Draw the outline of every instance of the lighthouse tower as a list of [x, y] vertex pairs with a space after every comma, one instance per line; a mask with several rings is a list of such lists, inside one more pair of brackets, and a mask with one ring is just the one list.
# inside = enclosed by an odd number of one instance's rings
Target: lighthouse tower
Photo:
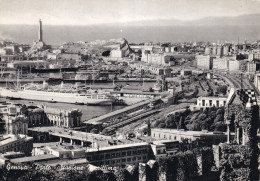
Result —
[[40, 18], [39, 23], [38, 39], [39, 41], [43, 41], [42, 28], [42, 22]]

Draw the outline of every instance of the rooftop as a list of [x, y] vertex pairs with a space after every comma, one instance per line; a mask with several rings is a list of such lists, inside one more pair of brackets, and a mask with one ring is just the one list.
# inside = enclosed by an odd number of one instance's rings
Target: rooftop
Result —
[[130, 146], [130, 148], [142, 146], [146, 146], [150, 144], [146, 142], [141, 142], [143, 143], [137, 143], [129, 144], [119, 145], [106, 147], [98, 148], [93, 148], [87, 149], [87, 152], [91, 152], [102, 151], [112, 150], [119, 149], [129, 148]]
[[193, 131], [179, 130], [175, 129], [159, 128], [153, 128], [150, 130], [155, 131], [159, 131], [163, 133], [167, 133], [176, 134], [190, 136], [205, 136], [216, 135], [220, 135], [224, 136], [227, 134], [225, 133], [221, 133], [223, 132], [218, 133], [212, 132], [208, 132], [207, 130], [203, 131]]
[[22, 139], [26, 141], [29, 140], [33, 139], [33, 138], [26, 135], [18, 134], [20, 135], [8, 134], [7, 135], [3, 135], [0, 139], [0, 146], [10, 143], [15, 141], [20, 140]]
[[28, 157], [24, 157], [12, 159], [9, 160], [13, 163], [17, 163], [32, 162], [47, 160], [52, 159], [57, 159], [58, 157], [53, 155], [47, 154], [43, 155], [40, 155]]

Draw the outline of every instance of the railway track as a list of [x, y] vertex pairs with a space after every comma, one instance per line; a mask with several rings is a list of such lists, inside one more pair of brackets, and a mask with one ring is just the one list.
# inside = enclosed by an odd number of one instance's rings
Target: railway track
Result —
[[117, 130], [119, 128], [123, 127], [139, 120], [142, 121], [140, 122], [144, 121], [139, 119], [142, 119], [143, 118], [151, 115], [161, 111], [160, 109], [158, 110], [151, 110], [147, 112], [143, 113], [139, 115], [137, 115], [131, 118], [120, 122], [112, 125], [105, 128], [108, 132], [113, 132]]

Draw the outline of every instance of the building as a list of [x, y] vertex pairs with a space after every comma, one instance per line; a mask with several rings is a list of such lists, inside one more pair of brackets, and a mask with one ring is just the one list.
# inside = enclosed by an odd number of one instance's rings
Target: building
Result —
[[258, 91], [260, 91], [260, 74], [256, 74], [254, 80], [254, 84]]
[[235, 71], [233, 72], [238, 71], [239, 71], [241, 67], [241, 62], [236, 60], [229, 60], [229, 71]]
[[149, 160], [150, 146], [148, 143], [144, 142], [142, 143], [126, 144], [99, 148], [89, 149], [87, 149], [86, 156], [87, 160], [92, 164], [96, 166], [108, 165], [109, 166], [124, 166], [127, 164], [137, 165], [140, 163], [146, 162]]
[[225, 55], [229, 55], [230, 50], [230, 46], [229, 45], [225, 45], [223, 48], [223, 53], [224, 57]]
[[222, 46], [218, 46], [217, 49], [217, 55], [221, 57], [223, 54], [223, 47]]
[[152, 65], [140, 63], [136, 63], [138, 64], [133, 64], [133, 67], [137, 69], [138, 70], [148, 71], [153, 74], [158, 75], [163, 75], [170, 76], [171, 74], [172, 69], [170, 68], [157, 65]]
[[247, 69], [247, 72], [251, 73], [255, 73], [256, 71], [256, 63], [252, 61], [253, 62], [247, 62], [246, 66], [247, 65], [246, 67]]
[[44, 147], [35, 148], [34, 151], [35, 155], [37, 155], [50, 154], [55, 156], [61, 159], [71, 159], [86, 158], [85, 149], [77, 147], [73, 145], [67, 145], [60, 144], [56, 145], [52, 145]]
[[57, 109], [44, 106], [43, 107], [43, 108], [34, 107], [28, 109], [28, 113], [27, 116], [29, 120], [29, 127], [42, 126], [50, 126], [69, 127], [76, 127], [81, 125], [81, 119], [82, 115], [81, 111], [76, 109], [70, 110]]
[[211, 69], [215, 70], [224, 71], [228, 71], [229, 69], [229, 60], [224, 58], [217, 58], [213, 60], [213, 68]]
[[211, 70], [213, 65], [211, 64], [213, 63], [211, 57], [208, 55], [204, 56], [206, 55], [198, 55], [196, 56], [197, 68], [205, 70]]
[[115, 49], [117, 50], [112, 50], [111, 53], [111, 57], [114, 58], [123, 58], [125, 55], [125, 51], [124, 51], [120, 49]]
[[189, 131], [173, 129], [161, 128], [152, 128], [151, 131], [151, 137], [158, 140], [167, 140], [178, 141], [180, 142], [186, 139], [186, 140], [195, 141], [205, 141], [205, 143], [210, 144], [218, 144], [221, 142], [222, 142], [226, 141], [227, 137], [224, 133], [220, 133], [208, 132], [207, 130], [203, 131]]
[[19, 61], [24, 60], [24, 55], [1, 55], [1, 60], [2, 62], [6, 62]]
[[71, 63], [76, 62], [77, 62], [81, 61], [81, 55], [77, 53], [61, 53], [57, 55], [57, 60], [68, 61], [73, 62]]
[[253, 51], [252, 49], [253, 59], [254, 60], [260, 60], [260, 49], [254, 49]]
[[149, 64], [156, 65], [167, 66], [171, 66], [175, 64], [175, 58], [173, 56], [169, 55], [163, 54], [163, 50], [159, 48], [154, 48], [151, 50], [143, 50], [142, 53], [142, 57], [141, 61], [145, 62]]
[[52, 108], [45, 107], [44, 110], [51, 125], [54, 125], [64, 127], [76, 127], [81, 125], [81, 119], [82, 115], [81, 111], [77, 110], [78, 109], [68, 110], [64, 110]]
[[211, 55], [212, 51], [211, 53], [211, 48], [207, 46], [206, 48], [205, 46], [205, 55]]
[[197, 97], [197, 102], [196, 106], [200, 108], [215, 107], [222, 107], [226, 105], [227, 98], [223, 97], [199, 97], [198, 99]]
[[28, 133], [28, 119], [27, 119], [22, 115], [16, 116], [8, 115], [4, 115], [4, 116], [3, 120], [4, 118], [6, 125], [6, 133], [9, 134], [13, 134], [17, 135], [18, 134], [22, 134], [27, 135]]
[[23, 153], [25, 153], [25, 155], [31, 155], [31, 152], [33, 148], [33, 138], [25, 135], [20, 134], [16, 135], [12, 134], [9, 134], [5, 135], [1, 135], [0, 138], [0, 153], [4, 153], [12, 151], [19, 151]]

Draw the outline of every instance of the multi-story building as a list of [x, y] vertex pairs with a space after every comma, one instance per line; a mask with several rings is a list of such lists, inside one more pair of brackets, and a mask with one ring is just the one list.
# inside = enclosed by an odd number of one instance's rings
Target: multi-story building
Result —
[[52, 108], [48, 108], [46, 107], [45, 106], [44, 111], [46, 114], [48, 119], [48, 123], [49, 121], [51, 125], [54, 125], [64, 127], [73, 127], [80, 126], [81, 124], [81, 119], [82, 115], [81, 111], [77, 110], [78, 109], [68, 110], [64, 110]]
[[228, 71], [229, 69], [229, 61], [230, 60], [221, 58], [217, 58], [213, 60], [213, 68], [212, 68], [213, 70]]
[[144, 142], [142, 143], [127, 144], [98, 148], [87, 149], [86, 156], [88, 161], [92, 164], [98, 166], [106, 165], [113, 166], [125, 166], [126, 164], [130, 164], [137, 165], [140, 163], [146, 162], [149, 160], [150, 146], [148, 143]]
[[223, 48], [223, 54], [224, 56], [229, 54], [230, 50], [230, 46], [229, 45], [225, 45]]
[[260, 49], [254, 49], [253, 51], [252, 49], [253, 59], [254, 60], [260, 60]]
[[161, 52], [163, 50], [159, 49], [158, 52], [153, 52], [156, 50], [152, 49], [154, 50], [143, 50], [142, 53], [142, 59], [140, 59], [144, 62], [149, 63], [147, 64], [158, 65], [167, 66], [171, 66], [175, 64], [175, 58], [173, 56], [169, 55], [167, 55]]
[[255, 73], [256, 71], [256, 63], [252, 61], [253, 62], [247, 62], [246, 66], [247, 64], [246, 68], [247, 66], [247, 72], [251, 73]]
[[211, 57], [208, 55], [204, 56], [206, 55], [197, 55], [196, 58], [197, 64], [197, 68], [204, 69], [204, 70], [208, 70], [212, 69], [212, 65], [213, 67], [212, 62], [213, 64]]
[[260, 91], [260, 74], [256, 74], [254, 79], [254, 83], [255, 87], [259, 90], [257, 91]]
[[29, 109], [27, 117], [28, 117], [29, 121], [29, 127], [40, 126], [49, 126], [51, 125], [63, 127], [76, 127], [81, 125], [81, 119], [82, 115], [81, 111], [80, 111], [76, 109], [71, 110], [67, 110], [51, 108], [44, 106], [43, 108], [39, 108], [37, 107], [33, 109]]
[[241, 66], [241, 62], [236, 60], [229, 60], [229, 71], [232, 71], [230, 72], [234, 71], [233, 72], [238, 71], [240, 70]]
[[19, 151], [23, 153], [25, 153], [25, 155], [31, 155], [31, 152], [33, 148], [33, 138], [25, 135], [20, 134], [16, 135], [12, 134], [9, 134], [5, 135], [1, 135], [0, 138], [0, 153], [4, 153], [12, 151]]
[[4, 118], [6, 125], [6, 133], [9, 134], [13, 134], [17, 135], [18, 134], [22, 134], [27, 135], [28, 131], [28, 119], [26, 118], [22, 115], [17, 116], [9, 115], [4, 115], [4, 116], [3, 120]]

